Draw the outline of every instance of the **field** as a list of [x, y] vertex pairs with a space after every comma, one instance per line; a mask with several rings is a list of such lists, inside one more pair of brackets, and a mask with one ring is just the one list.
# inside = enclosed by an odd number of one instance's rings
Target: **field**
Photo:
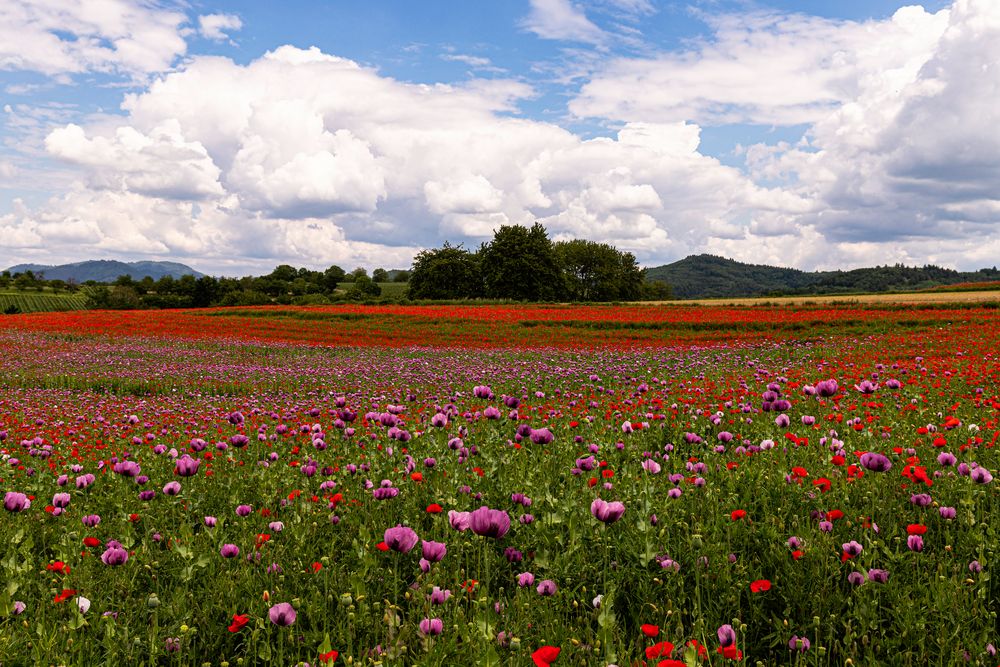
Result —
[[993, 304], [819, 304], [791, 306], [376, 306], [282, 307], [177, 311], [39, 313], [0, 317], [0, 493], [4, 494], [0, 603], [0, 664], [200, 665], [204, 664], [565, 665], [996, 665], [1000, 526], [990, 519], [1000, 508], [996, 483], [1000, 429], [1000, 310]]
[[0, 313], [13, 306], [23, 313], [53, 311], [76, 310], [84, 308], [85, 298], [82, 294], [58, 294], [50, 292], [34, 292], [14, 290], [0, 291]]

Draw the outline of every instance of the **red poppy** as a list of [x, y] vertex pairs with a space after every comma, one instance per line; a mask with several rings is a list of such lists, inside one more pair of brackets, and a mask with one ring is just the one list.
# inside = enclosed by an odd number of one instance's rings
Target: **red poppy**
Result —
[[650, 660], [672, 654], [675, 646], [669, 641], [661, 641], [645, 649], [646, 658]]
[[733, 511], [730, 516], [732, 521], [740, 520], [746, 517], [747, 513], [745, 510], [739, 509]]
[[319, 662], [332, 663], [336, 661], [339, 654], [336, 650], [332, 650], [326, 653], [321, 653], [319, 656]]
[[687, 642], [687, 646], [695, 650], [699, 658], [704, 659], [708, 658], [708, 651], [706, 647], [702, 645], [696, 639], [692, 639]]
[[818, 488], [822, 492], [828, 492], [831, 488], [831, 481], [826, 478], [819, 478], [813, 481], [813, 485]]
[[129, 521], [134, 523], [139, 521], [141, 517], [137, 514], [134, 513], [129, 515]]
[[548, 667], [558, 658], [561, 648], [554, 646], [543, 646], [532, 653], [532, 659], [536, 667]]
[[717, 653], [722, 654], [724, 658], [732, 660], [742, 660], [743, 654], [736, 646], [732, 645], [730, 646], [717, 648]]
[[794, 560], [799, 560], [804, 554], [804, 552], [800, 550], [796, 550], [792, 552], [792, 556]]
[[314, 573], [318, 573], [322, 568], [322, 563], [318, 562], [313, 562], [311, 566], [312, 570]]
[[598, 481], [596, 477], [593, 477], [588, 480], [588, 486], [592, 488], [593, 487], [597, 485]]
[[83, 539], [83, 544], [88, 547], [98, 547], [102, 544], [100, 540], [94, 537], [87, 537]]
[[751, 592], [756, 593], [765, 592], [771, 589], [771, 582], [766, 579], [760, 579], [751, 583], [750, 586]]
[[658, 636], [660, 630], [658, 626], [650, 624], [642, 624], [641, 629], [642, 633], [647, 637], [652, 638]]
[[440, 514], [443, 510], [442, 506], [436, 503], [432, 503], [426, 508], [426, 512], [432, 514]]
[[410, 476], [411, 480], [415, 482], [422, 482], [423, 480], [423, 476], [421, 472], [413, 472]]
[[74, 589], [63, 589], [59, 594], [54, 597], [53, 602], [56, 603], [60, 603], [74, 596], [78, 592]]
[[66, 575], [70, 574], [70, 569], [64, 562], [60, 561], [56, 561], [46, 567], [47, 570], [61, 573]]
[[387, 545], [384, 541], [377, 544], [376, 548], [381, 551], [388, 551], [389, 549], [388, 545]]
[[826, 519], [832, 522], [833, 521], [843, 518], [844, 514], [842, 510], [836, 509], [826, 512]]
[[250, 621], [250, 616], [245, 614], [234, 614], [232, 624], [228, 626], [229, 632], [234, 633], [238, 632]]
[[927, 526], [920, 524], [909, 524], [907, 527], [907, 535], [924, 535], [927, 530]]
[[680, 660], [672, 659], [666, 659], [658, 662], [656, 667], [686, 667], [686, 663]]

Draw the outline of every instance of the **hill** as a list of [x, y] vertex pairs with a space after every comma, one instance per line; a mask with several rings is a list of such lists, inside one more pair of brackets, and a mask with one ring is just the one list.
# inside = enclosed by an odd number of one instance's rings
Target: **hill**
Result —
[[199, 279], [203, 274], [183, 264], [164, 261], [148, 261], [124, 262], [112, 260], [90, 260], [81, 262], [59, 265], [22, 264], [8, 268], [11, 275], [31, 271], [36, 274], [42, 273], [45, 280], [61, 280], [82, 283], [91, 280], [102, 283], [112, 282], [121, 275], [128, 275], [139, 281], [147, 275], [156, 280], [168, 275], [174, 278], [179, 278], [184, 275], [192, 275]]
[[1000, 279], [1000, 272], [995, 267], [974, 272], [960, 272], [935, 266], [909, 267], [899, 265], [858, 269], [846, 271], [807, 272], [796, 269], [749, 264], [707, 254], [689, 256], [671, 264], [645, 269], [646, 280], [660, 280], [672, 286], [674, 297], [682, 299], [747, 297], [847, 293], [863, 293], [916, 290], [963, 283], [989, 282]]

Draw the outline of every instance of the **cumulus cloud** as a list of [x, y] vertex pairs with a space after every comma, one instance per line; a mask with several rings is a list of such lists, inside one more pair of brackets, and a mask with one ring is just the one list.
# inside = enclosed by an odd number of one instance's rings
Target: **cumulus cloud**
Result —
[[228, 32], [240, 30], [243, 26], [241, 19], [238, 16], [230, 14], [210, 14], [199, 16], [198, 20], [199, 24], [199, 32], [204, 38], [217, 41], [222, 41], [229, 38]]
[[596, 45], [603, 45], [607, 39], [607, 35], [587, 17], [584, 9], [568, 0], [530, 0], [530, 12], [522, 24], [525, 29], [545, 39], [580, 42]]
[[698, 152], [700, 128], [690, 123], [628, 123], [612, 138], [584, 139], [556, 125], [509, 115], [517, 101], [534, 94], [523, 82], [479, 79], [463, 85], [423, 85], [395, 81], [357, 63], [312, 49], [282, 47], [244, 66], [220, 57], [198, 57], [125, 100], [126, 117], [117, 124], [65, 125], [51, 131], [44, 142], [49, 154], [76, 166], [80, 181], [75, 190], [17, 218], [28, 239], [38, 238], [53, 248], [71, 243], [76, 254], [114, 251], [205, 258], [297, 258], [320, 264], [329, 262], [387, 264], [390, 257], [405, 265], [418, 249], [444, 241], [477, 243], [502, 224], [529, 224], [541, 219], [555, 238], [597, 238], [620, 244], [646, 258], [693, 248], [707, 237], [698, 224], [705, 218], [728, 219], [745, 211], [747, 201], [787, 198], [788, 194], [757, 187], [738, 171]]
[[188, 19], [183, 12], [167, 9], [151, 1], [134, 0], [103, 0], [99, 2], [66, 2], [62, 0], [5, 0], [0, 6], [0, 70], [30, 70], [53, 76], [72, 74], [89, 71], [123, 74], [133, 77], [166, 70], [187, 50], [181, 29]]
[[569, 106], [577, 116], [624, 120], [691, 120], [706, 124], [734, 123], [793, 124], [816, 122], [841, 104], [855, 98], [872, 77], [888, 86], [909, 80], [932, 53], [933, 46], [947, 25], [948, 11], [929, 14], [918, 6], [900, 9], [890, 20], [858, 23], [795, 14], [761, 13], [726, 15], [709, 18], [714, 37], [688, 50], [668, 52], [649, 58], [617, 58], [587, 82]]

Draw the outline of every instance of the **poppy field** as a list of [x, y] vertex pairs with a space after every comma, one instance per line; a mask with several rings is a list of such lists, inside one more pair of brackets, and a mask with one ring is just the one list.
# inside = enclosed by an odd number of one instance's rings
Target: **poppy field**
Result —
[[991, 567], [1000, 562], [1000, 479], [1000, 310], [987, 304], [908, 307], [829, 304], [811, 307], [669, 307], [362, 306], [29, 314], [0, 318], [0, 544], [0, 665], [649, 665], [997, 665], [999, 588]]

